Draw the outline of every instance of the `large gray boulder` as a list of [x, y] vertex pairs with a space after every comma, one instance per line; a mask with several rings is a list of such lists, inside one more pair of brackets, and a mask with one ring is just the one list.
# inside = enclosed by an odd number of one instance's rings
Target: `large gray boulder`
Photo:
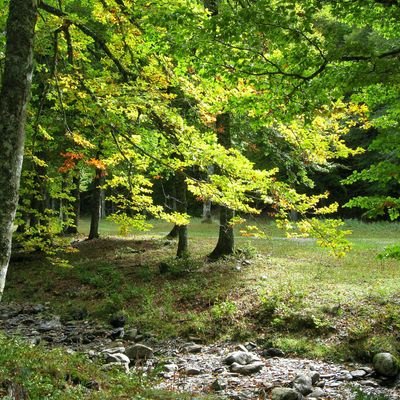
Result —
[[383, 352], [375, 355], [373, 359], [373, 366], [377, 373], [383, 376], [388, 377], [395, 377], [399, 372], [399, 366], [398, 362], [395, 357], [391, 354], [387, 352]]

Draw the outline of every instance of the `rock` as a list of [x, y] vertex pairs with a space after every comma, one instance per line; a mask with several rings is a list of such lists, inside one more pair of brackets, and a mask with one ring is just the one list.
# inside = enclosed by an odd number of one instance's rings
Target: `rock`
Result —
[[125, 335], [124, 337], [126, 340], [135, 341], [136, 338], [138, 334], [138, 330], [136, 328], [132, 328], [125, 331]]
[[246, 350], [249, 351], [256, 349], [257, 347], [256, 343], [252, 342], [247, 342], [245, 345]]
[[233, 372], [239, 373], [243, 375], [250, 375], [259, 372], [264, 367], [264, 363], [260, 361], [256, 361], [249, 364], [244, 365], [238, 364], [240, 363], [234, 362], [230, 367], [230, 371]]
[[306, 396], [313, 391], [312, 384], [312, 380], [310, 376], [305, 375], [301, 374], [296, 376], [292, 383], [294, 389], [302, 394], [302, 395]]
[[197, 344], [192, 344], [185, 347], [186, 352], [191, 353], [200, 353], [202, 349], [202, 346]]
[[115, 346], [117, 347], [112, 347], [103, 349], [102, 352], [105, 353], [111, 354], [118, 353], [125, 353], [125, 347], [121, 346]]
[[383, 353], [379, 353], [374, 356], [373, 361], [373, 365], [377, 373], [383, 376], [388, 377], [394, 377], [398, 374], [399, 370], [398, 362], [392, 354], [385, 352]]
[[146, 359], [151, 358], [153, 355], [153, 349], [149, 347], [142, 344], [136, 344], [126, 349], [126, 354], [130, 359], [132, 361]]
[[41, 341], [41, 337], [40, 336], [37, 336], [30, 338], [28, 341], [29, 344], [33, 346], [34, 346], [38, 345]]
[[379, 386], [377, 382], [370, 380], [363, 380], [359, 381], [359, 384], [363, 386], [375, 387]]
[[195, 366], [187, 366], [184, 371], [186, 375], [190, 376], [199, 375], [202, 373], [201, 369]]
[[59, 317], [55, 317], [55, 318], [51, 320], [45, 321], [40, 322], [39, 326], [37, 327], [38, 331], [43, 332], [47, 332], [53, 330], [58, 330], [62, 328], [62, 325]]
[[304, 397], [300, 393], [295, 390], [290, 388], [281, 387], [277, 387], [272, 390], [271, 395], [271, 400], [300, 400]]
[[106, 357], [106, 363], [120, 363], [129, 365], [130, 364], [130, 360], [125, 354], [119, 353], [115, 353], [111, 354], [107, 354]]
[[110, 325], [115, 328], [121, 328], [125, 326], [126, 321], [125, 316], [124, 316], [120, 314], [115, 314], [117, 315], [113, 315], [110, 319]]
[[123, 327], [121, 327], [114, 329], [109, 335], [112, 340], [120, 339], [124, 338], [125, 332]]
[[268, 348], [262, 352], [262, 355], [265, 357], [285, 357], [285, 353], [281, 350], [277, 348]]
[[193, 342], [196, 343], [201, 343], [202, 341], [203, 340], [199, 337], [195, 336], [189, 336], [188, 339]]
[[314, 371], [309, 374], [309, 375], [311, 379], [312, 383], [312, 385], [315, 385], [319, 382], [321, 378], [319, 373], [315, 371]]
[[228, 354], [228, 355], [223, 361], [225, 364], [230, 365], [234, 363], [237, 363], [241, 365], [244, 365], [252, 363], [252, 362], [261, 361], [259, 357], [256, 354], [248, 352], [240, 351], [235, 351], [235, 352]]
[[320, 388], [315, 388], [307, 397], [307, 399], [317, 399], [322, 398], [326, 396], [325, 392]]
[[178, 366], [175, 364], [171, 363], [169, 364], [165, 364], [163, 367], [164, 371], [167, 372], [174, 372], [178, 370]]
[[45, 310], [45, 306], [42, 304], [36, 304], [31, 307], [30, 312], [33, 314], [37, 314], [43, 312]]
[[217, 379], [213, 381], [211, 385], [211, 389], [214, 391], [220, 391], [225, 390], [227, 386], [226, 382], [222, 380], [219, 378], [217, 378]]
[[367, 374], [367, 372], [365, 370], [361, 369], [357, 370], [355, 370], [350, 372], [350, 373], [354, 380], [355, 379], [360, 379], [366, 376]]
[[342, 372], [340, 375], [336, 376], [336, 379], [339, 381], [349, 381], [353, 380], [353, 376], [349, 373], [351, 372]]

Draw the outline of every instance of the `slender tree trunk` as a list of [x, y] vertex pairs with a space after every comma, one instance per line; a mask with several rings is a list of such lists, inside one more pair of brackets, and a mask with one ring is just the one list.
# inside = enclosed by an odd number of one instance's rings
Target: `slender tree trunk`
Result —
[[13, 226], [18, 200], [18, 195], [23, 156], [25, 133], [26, 110], [29, 100], [33, 69], [32, 65], [34, 32], [37, 16], [37, 5], [35, 0], [10, 0], [9, 11], [6, 29], [7, 33], [5, 60], [5, 65], [0, 94], [0, 207], [0, 301], [3, 294], [10, 256]]
[[101, 189], [100, 198], [100, 219], [102, 219], [106, 218], [106, 194], [104, 189]]
[[[210, 260], [215, 260], [224, 256], [233, 254], [234, 250], [234, 237], [233, 228], [230, 223], [230, 221], [233, 217], [233, 211], [225, 207], [221, 206], [220, 209], [220, 224], [218, 241], [216, 246], [208, 257]], [[230, 114], [228, 113], [218, 114], [216, 121], [216, 128], [218, 136], [218, 142], [226, 148], [231, 148], [230, 119]]]
[[70, 234], [77, 234], [78, 232], [78, 227], [80, 215], [80, 175], [79, 171], [74, 171], [74, 174], [72, 179], [73, 187], [71, 194], [74, 200], [72, 205], [73, 209], [73, 225], [67, 226], [65, 230], [65, 233]]
[[94, 178], [92, 183], [93, 187], [92, 186], [91, 201], [91, 217], [90, 230], [88, 238], [89, 240], [94, 239], [99, 237], [99, 224], [100, 218], [101, 196], [101, 186], [104, 180], [104, 171], [101, 169], [96, 169], [96, 174]]
[[[180, 213], [187, 213], [187, 200], [186, 195], [187, 187], [184, 174], [181, 172], [177, 172], [175, 180], [176, 184], [177, 210]], [[178, 227], [178, 240], [177, 257], [181, 258], [188, 254], [188, 229], [187, 225], [182, 225]]]
[[[34, 227], [39, 225], [43, 222], [43, 218], [46, 206], [47, 194], [47, 190], [45, 181], [45, 177], [47, 173], [46, 167], [41, 165], [35, 165], [33, 168], [34, 175], [33, 178], [33, 192], [32, 196], [31, 205], [30, 226]], [[45, 155], [41, 152], [36, 156], [40, 159], [45, 160]]]
[[202, 223], [212, 223], [212, 219], [211, 208], [212, 204], [211, 201], [205, 201], [203, 204], [203, 208]]
[[[171, 179], [171, 188], [172, 196], [171, 194], [172, 200], [172, 210], [175, 211], [177, 210], [177, 199], [176, 182], [176, 178], [174, 175]], [[171, 230], [167, 235], [166, 238], [169, 239], [174, 239], [178, 238], [179, 234], [179, 226], [175, 224]]]
[[[212, 213], [211, 211], [212, 203], [210, 200], [206, 200], [203, 204], [203, 208], [202, 223], [212, 223]], [[213, 174], [214, 172], [214, 166], [212, 165], [207, 168], [207, 180], [209, 180], [209, 176]]]

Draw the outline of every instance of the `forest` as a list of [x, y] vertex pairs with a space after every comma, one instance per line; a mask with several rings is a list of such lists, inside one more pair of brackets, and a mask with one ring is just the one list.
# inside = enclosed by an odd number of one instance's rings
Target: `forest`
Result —
[[0, 398], [8, 399], [340, 399], [373, 400], [400, 399], [400, 132], [400, 3], [396, 0], [145, 0], [0, 0], [0, 354]]

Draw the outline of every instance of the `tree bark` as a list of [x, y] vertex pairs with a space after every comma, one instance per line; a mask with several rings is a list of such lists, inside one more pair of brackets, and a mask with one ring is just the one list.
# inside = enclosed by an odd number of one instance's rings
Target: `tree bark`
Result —
[[[208, 257], [211, 260], [215, 260], [227, 255], [230, 255], [234, 253], [234, 237], [233, 228], [230, 223], [230, 221], [234, 215], [232, 210], [222, 206], [220, 208], [220, 220], [219, 235], [217, 245]], [[218, 114], [216, 121], [216, 128], [218, 136], [218, 142], [226, 148], [231, 148], [230, 119], [230, 114], [228, 113]]]
[[[186, 195], [187, 187], [184, 174], [181, 172], [176, 172], [176, 184], [177, 206], [177, 211], [180, 213], [187, 213], [187, 200]], [[188, 254], [188, 229], [187, 225], [180, 225], [178, 228], [178, 240], [177, 257], [181, 258]]]
[[3, 294], [10, 257], [13, 226], [18, 200], [18, 195], [22, 165], [25, 135], [26, 110], [29, 100], [33, 68], [32, 64], [34, 35], [37, 16], [37, 5], [36, 0], [11, 0], [10, 3], [6, 29], [7, 33], [4, 71], [0, 95], [0, 220], [0, 301]]
[[[172, 175], [171, 182], [171, 189], [172, 195], [171, 193], [172, 203], [172, 210], [175, 211], [177, 210], [177, 200], [176, 181], [176, 177]], [[166, 238], [169, 239], [174, 239], [178, 238], [179, 234], [179, 226], [175, 224], [171, 230], [167, 235]]]
[[88, 238], [90, 240], [94, 239], [99, 237], [99, 224], [100, 218], [101, 196], [101, 186], [104, 180], [104, 170], [96, 168], [96, 174], [94, 178], [92, 183], [93, 187], [92, 186], [91, 203], [91, 217], [90, 230]]

